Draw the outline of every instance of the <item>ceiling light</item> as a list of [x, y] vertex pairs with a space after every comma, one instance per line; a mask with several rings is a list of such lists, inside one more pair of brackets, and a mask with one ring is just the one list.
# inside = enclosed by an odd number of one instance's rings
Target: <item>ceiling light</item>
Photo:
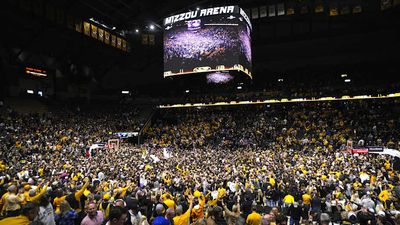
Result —
[[347, 83], [351, 82], [351, 79], [345, 79], [344, 82]]
[[155, 28], [156, 27], [152, 24], [149, 26], [150, 30], [154, 30]]

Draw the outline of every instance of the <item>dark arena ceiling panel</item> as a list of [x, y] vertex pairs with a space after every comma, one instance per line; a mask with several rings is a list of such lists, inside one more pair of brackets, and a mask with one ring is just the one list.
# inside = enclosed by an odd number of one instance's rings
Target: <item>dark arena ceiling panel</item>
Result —
[[[122, 83], [134, 86], [161, 82], [165, 82], [162, 76], [162, 18], [179, 13], [213, 6], [238, 5], [250, 13], [254, 29], [252, 35], [254, 80], [264, 79], [263, 74], [283, 73], [288, 71], [310, 67], [333, 66], [338, 64], [365, 63], [377, 62], [382, 63], [389, 63], [396, 59], [392, 55], [399, 50], [399, 39], [400, 15], [398, 6], [383, 11], [381, 1], [362, 1], [362, 13], [332, 16], [326, 11], [332, 8], [328, 1], [321, 1], [325, 7], [325, 14], [315, 14], [316, 5], [306, 1], [227, 1], [160, 1], [150, 0], [146, 1], [122, 0], [109, 1], [103, 0], [85, 0], [75, 1], [59, 0], [55, 1], [33, 0], [23, 0], [15, 1], [7, 0], [2, 3], [0, 18], [3, 29], [8, 31], [1, 36], [1, 52], [6, 61], [13, 65], [23, 65], [29, 63], [52, 68], [70, 68], [72, 64], [78, 67], [78, 74], [82, 74], [83, 80], [92, 78], [101, 83], [118, 85]], [[129, 51], [123, 51], [105, 44], [68, 28], [69, 17], [76, 21], [95, 21], [108, 27], [103, 29], [121, 36], [128, 43]], [[287, 14], [294, 3], [295, 14], [260, 18], [268, 5], [285, 4]], [[154, 35], [154, 45], [142, 45], [142, 34]], [[355, 8], [359, 1], [354, 0], [342, 4]], [[307, 6], [310, 11], [303, 15], [301, 11], [303, 6]], [[86, 67], [90, 69], [90, 73], [82, 73]], [[150, 24], [155, 25], [155, 31], [150, 30]], [[81, 79], [77, 74], [71, 79]]]

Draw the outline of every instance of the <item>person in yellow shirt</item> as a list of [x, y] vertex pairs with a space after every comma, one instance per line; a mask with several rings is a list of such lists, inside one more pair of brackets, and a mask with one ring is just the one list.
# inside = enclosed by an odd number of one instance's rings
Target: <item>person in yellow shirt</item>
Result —
[[269, 183], [273, 186], [271, 187], [275, 187], [276, 182], [272, 175], [271, 175], [269, 179]]
[[288, 204], [293, 204], [294, 202], [294, 197], [292, 195], [288, 194], [284, 197], [284, 199], [283, 200], [285, 204], [290, 205]]
[[60, 189], [59, 188], [56, 192], [57, 194], [53, 201], [53, 205], [55, 206], [55, 213], [57, 214], [61, 213], [61, 207], [60, 209], [61, 201], [65, 200], [66, 196], [67, 195], [64, 195], [62, 190]]
[[390, 199], [391, 194], [389, 190], [385, 189], [383, 190], [382, 190], [378, 196], [379, 199], [383, 204], [386, 210], [387, 209], [388, 209], [387, 201]]
[[68, 202], [71, 206], [77, 213], [81, 212], [83, 207], [81, 203], [81, 197], [82, 197], [84, 192], [87, 188], [89, 185], [89, 181], [85, 181], [87, 182], [82, 186], [80, 190], [74, 192], [66, 196], [65, 200], [68, 201]]
[[99, 210], [103, 211], [104, 219], [108, 219], [108, 218], [110, 211], [113, 200], [111, 200], [111, 195], [109, 193], [105, 193], [103, 196], [103, 197], [99, 204]]
[[203, 194], [197, 191], [195, 191], [194, 194], [194, 196], [198, 196], [197, 199], [199, 203], [193, 207], [191, 214], [192, 218], [193, 218], [193, 222], [195, 222], [200, 219], [204, 218], [204, 207], [206, 200]]
[[176, 207], [176, 212], [175, 210], [176, 215], [173, 219], [174, 223], [174, 225], [186, 225], [189, 223], [190, 213], [192, 211], [194, 196], [191, 195], [188, 197], [189, 201], [189, 208], [183, 215], [182, 212], [182, 206], [180, 205]]
[[362, 186], [362, 184], [359, 180], [358, 178], [353, 184], [354, 191], [355, 189], [356, 191], [360, 189]]
[[129, 180], [126, 186], [122, 188], [118, 188], [117, 191], [117, 196], [115, 196], [119, 199], [123, 199], [125, 197], [128, 190], [131, 186], [131, 182]]
[[37, 203], [33, 202], [28, 202], [22, 209], [22, 214], [18, 216], [10, 217], [8, 217], [2, 220], [0, 220], [0, 225], [28, 225], [37, 217], [39, 210], [39, 206]]
[[171, 185], [172, 181], [172, 180], [168, 174], [164, 176], [163, 179], [164, 183], [167, 187]]
[[306, 211], [310, 211], [309, 210], [311, 207], [311, 202], [312, 198], [310, 194], [308, 193], [306, 193], [302, 195], [303, 205]]
[[8, 189], [9, 194], [8, 195], [5, 199], [5, 203], [4, 203], [7, 216], [17, 216], [19, 213], [21, 208], [21, 204], [24, 200], [23, 192], [21, 192], [21, 189], [18, 193], [18, 189], [16, 185], [11, 185]]
[[7, 192], [3, 194], [0, 200], [0, 210], [1, 210], [0, 214], [3, 215], [4, 215], [5, 209], [5, 200], [10, 193], [7, 191]]
[[28, 184], [24, 185], [24, 194], [23, 192], [24, 198], [24, 202], [23, 200], [22, 205], [25, 205], [26, 204], [28, 199], [29, 199], [29, 192], [31, 188], [32, 187]]
[[258, 206], [254, 205], [252, 207], [252, 213], [247, 216], [246, 223], [248, 225], [261, 225], [261, 220], [262, 218], [260, 214], [258, 212], [257, 214], [256, 207]]
[[386, 160], [384, 164], [386, 170], [387, 170], [391, 169], [391, 165], [390, 161]]
[[[35, 202], [39, 203], [39, 202], [42, 197], [46, 192], [49, 184], [47, 182], [47, 184], [42, 187], [44, 188], [40, 188], [40, 184], [37, 188], [36, 191], [32, 189], [29, 192], [29, 196], [27, 200], [25, 201], [30, 202]], [[38, 191], [39, 190], [41, 191]]]
[[172, 197], [168, 192], [165, 196], [165, 198], [163, 202], [164, 204], [168, 206], [168, 208], [175, 209], [175, 203], [173, 199], [172, 201]]

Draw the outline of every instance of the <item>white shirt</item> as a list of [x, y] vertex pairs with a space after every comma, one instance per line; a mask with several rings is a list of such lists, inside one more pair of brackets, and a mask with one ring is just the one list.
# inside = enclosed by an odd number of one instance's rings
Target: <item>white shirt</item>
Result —
[[38, 215], [37, 220], [47, 225], [55, 225], [56, 223], [55, 224], [54, 210], [51, 204], [47, 204], [49, 205], [45, 206], [46, 207], [40, 206]]
[[141, 216], [140, 210], [137, 215], [134, 215], [132, 211], [133, 210], [130, 210], [128, 211], [130, 215], [131, 223], [133, 225], [139, 225], [139, 224], [141, 220], [142, 214]]

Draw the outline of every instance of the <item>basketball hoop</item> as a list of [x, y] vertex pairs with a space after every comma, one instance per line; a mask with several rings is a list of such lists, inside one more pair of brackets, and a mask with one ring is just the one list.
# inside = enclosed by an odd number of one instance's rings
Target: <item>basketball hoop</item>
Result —
[[111, 149], [111, 148], [114, 149], [118, 150], [120, 145], [120, 140], [118, 139], [109, 139], [108, 142], [108, 148]]

